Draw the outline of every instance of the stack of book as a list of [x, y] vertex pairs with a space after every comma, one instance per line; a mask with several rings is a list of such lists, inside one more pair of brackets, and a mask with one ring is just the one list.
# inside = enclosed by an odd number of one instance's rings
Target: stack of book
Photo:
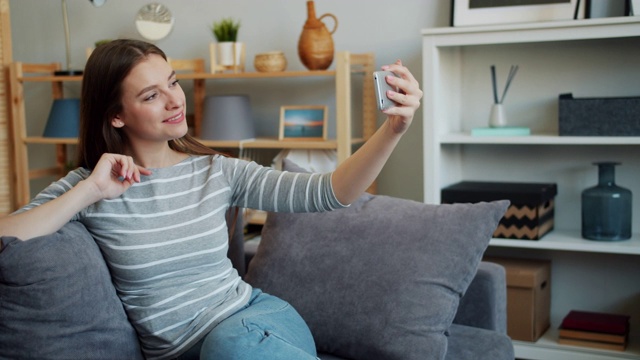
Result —
[[564, 318], [559, 331], [559, 336], [558, 343], [567, 345], [580, 346], [612, 350], [625, 351], [628, 342], [629, 328], [629, 316], [625, 315], [612, 314], [578, 311], [573, 310]]

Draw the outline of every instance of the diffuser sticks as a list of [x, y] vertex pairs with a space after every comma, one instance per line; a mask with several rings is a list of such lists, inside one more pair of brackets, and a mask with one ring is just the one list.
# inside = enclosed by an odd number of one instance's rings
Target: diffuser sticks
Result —
[[495, 65], [491, 65], [491, 73], [493, 90], [494, 104], [502, 104], [512, 81], [516, 74], [518, 70], [518, 65], [512, 65], [510, 69], [504, 89], [500, 98], [498, 96], [497, 82], [496, 69]]

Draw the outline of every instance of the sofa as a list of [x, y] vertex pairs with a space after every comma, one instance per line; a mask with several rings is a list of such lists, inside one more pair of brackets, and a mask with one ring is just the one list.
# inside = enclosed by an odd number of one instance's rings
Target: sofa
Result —
[[[509, 204], [505, 201], [475, 204], [431, 205], [383, 196], [366, 194], [348, 208], [326, 213], [310, 214], [269, 214], [258, 248], [245, 254], [240, 220], [230, 244], [229, 256], [238, 270], [249, 283], [292, 303], [308, 323], [314, 336], [321, 359], [422, 359], [514, 359], [513, 346], [506, 332], [506, 290], [504, 269], [498, 265], [480, 261], [498, 221]], [[0, 359], [137, 359], [142, 358], [136, 336], [117, 297], [98, 247], [82, 224], [72, 221], [56, 233], [25, 241], [3, 236], [0, 257]]]

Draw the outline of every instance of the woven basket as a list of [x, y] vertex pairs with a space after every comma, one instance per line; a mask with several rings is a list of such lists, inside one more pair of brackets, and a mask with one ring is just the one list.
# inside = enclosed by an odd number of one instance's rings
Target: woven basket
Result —
[[287, 66], [287, 61], [282, 51], [272, 51], [270, 52], [256, 54], [254, 61], [254, 66], [257, 72], [277, 72], [284, 71]]

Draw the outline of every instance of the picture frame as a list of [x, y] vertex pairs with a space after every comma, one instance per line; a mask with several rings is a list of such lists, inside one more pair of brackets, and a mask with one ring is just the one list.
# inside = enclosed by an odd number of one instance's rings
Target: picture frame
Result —
[[632, 16], [632, 4], [630, 0], [586, 0], [585, 18], [598, 18], [611, 17]]
[[562, 20], [583, 19], [585, 16], [585, 0], [481, 0], [452, 0], [451, 25], [455, 27], [466, 26], [486, 25], [533, 22]]
[[322, 141], [327, 139], [327, 120], [328, 110], [326, 105], [305, 105], [301, 106], [281, 106], [280, 115], [279, 140], [289, 140], [308, 141], [317, 140]]

